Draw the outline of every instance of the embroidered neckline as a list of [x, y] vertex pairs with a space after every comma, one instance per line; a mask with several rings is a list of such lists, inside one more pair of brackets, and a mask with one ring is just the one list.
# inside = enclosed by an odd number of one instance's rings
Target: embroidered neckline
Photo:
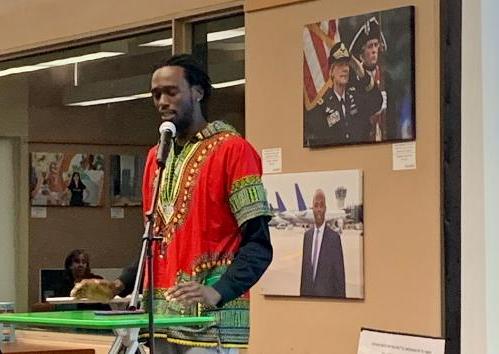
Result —
[[208, 123], [208, 125], [196, 134], [195, 137], [198, 140], [203, 140], [208, 138], [216, 134], [223, 132], [227, 132], [234, 133], [238, 135], [239, 135], [235, 128], [230, 125], [229, 124], [219, 120], [216, 121]]
[[[228, 132], [238, 134], [236, 130], [230, 125], [222, 121], [218, 120], [213, 122], [208, 123], [207, 126], [197, 133], [196, 134], [194, 139], [192, 139], [185, 144], [178, 155], [175, 154], [175, 149], [174, 144], [171, 145], [169, 153], [170, 158], [168, 160], [162, 182], [161, 205], [165, 206], [174, 202], [178, 194], [179, 186], [179, 178], [182, 174], [185, 163], [184, 162], [190, 158], [195, 151], [200, 142], [222, 132]], [[170, 183], [165, 184], [166, 180]]]
[[192, 139], [186, 143], [178, 155], [174, 155], [173, 146], [170, 147], [169, 155], [163, 176], [162, 176], [159, 200], [156, 218], [155, 233], [163, 236], [164, 241], [161, 245], [169, 244], [172, 239], [176, 228], [183, 224], [186, 214], [190, 207], [193, 188], [197, 180], [197, 176], [204, 161], [223, 141], [230, 137], [238, 136], [237, 132], [229, 125], [219, 121], [211, 123], [201, 131], [199, 133], [201, 139]]

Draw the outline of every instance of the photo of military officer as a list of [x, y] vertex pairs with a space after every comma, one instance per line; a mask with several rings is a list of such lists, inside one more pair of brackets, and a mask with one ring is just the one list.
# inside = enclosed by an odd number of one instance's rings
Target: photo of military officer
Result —
[[414, 8], [409, 6], [389, 10], [336, 19], [325, 20], [305, 26], [303, 34], [304, 43], [303, 88], [303, 146], [308, 147], [315, 147], [414, 140], [416, 136], [415, 131], [414, 38]]
[[380, 90], [374, 83], [373, 77], [366, 71], [358, 60], [350, 55], [346, 45], [342, 42], [338, 42], [331, 49], [329, 57], [330, 75], [332, 86], [324, 95], [322, 100], [318, 102], [316, 107], [307, 118], [304, 125], [306, 139], [305, 144], [309, 146], [321, 146], [335, 144], [350, 144], [368, 140], [370, 129], [369, 117], [382, 109], [382, 96]]

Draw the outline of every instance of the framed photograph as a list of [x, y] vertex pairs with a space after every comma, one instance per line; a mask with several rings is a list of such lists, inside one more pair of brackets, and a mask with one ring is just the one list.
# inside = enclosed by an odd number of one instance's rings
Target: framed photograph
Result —
[[416, 136], [414, 60], [414, 7], [410, 6], [350, 17], [331, 19], [306, 25], [303, 31], [303, 146], [308, 147], [335, 146], [341, 145], [374, 143], [415, 140]]
[[142, 196], [141, 191], [143, 171], [145, 162], [145, 156], [131, 155], [111, 155], [111, 183], [110, 187], [111, 197], [111, 206], [140, 206], [142, 203]]
[[274, 248], [274, 256], [272, 264], [264, 275], [261, 282], [263, 294], [270, 295], [345, 298], [364, 299], [363, 242], [363, 201], [362, 170], [345, 170], [271, 175], [263, 175], [263, 181], [273, 214], [270, 224], [271, 237]]
[[100, 154], [32, 152], [30, 156], [31, 160], [30, 179], [30, 193], [32, 206], [98, 206], [102, 204], [102, 193], [104, 177], [104, 155]]

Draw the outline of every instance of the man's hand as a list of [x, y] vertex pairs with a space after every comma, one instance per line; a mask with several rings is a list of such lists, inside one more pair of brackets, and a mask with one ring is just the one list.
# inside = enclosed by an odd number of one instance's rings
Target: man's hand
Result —
[[357, 59], [354, 55], [351, 55], [351, 59], [350, 64], [351, 67], [354, 71], [359, 80], [360, 79], [364, 78], [365, 74], [365, 69], [364, 71], [363, 63]]
[[202, 285], [194, 281], [188, 282], [180, 283], [166, 291], [165, 298], [170, 301], [178, 301], [182, 305], [186, 307], [197, 303], [212, 307], [215, 307], [221, 299], [221, 295], [212, 287]]
[[97, 301], [108, 301], [112, 299], [120, 290], [120, 282], [119, 280], [112, 282], [107, 280], [101, 279], [85, 279], [75, 285], [70, 294], [70, 296], [80, 299], [86, 298], [87, 299]]

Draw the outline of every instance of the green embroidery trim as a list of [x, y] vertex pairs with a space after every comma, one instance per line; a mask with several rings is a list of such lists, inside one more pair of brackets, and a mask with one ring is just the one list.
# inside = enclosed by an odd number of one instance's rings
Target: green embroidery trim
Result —
[[[220, 254], [203, 255], [198, 259], [193, 266], [193, 273], [189, 274], [185, 272], [179, 271], [176, 277], [176, 283], [181, 283], [195, 281], [205, 285], [211, 285], [218, 281], [226, 271], [233, 258], [233, 255], [222, 258]], [[184, 315], [199, 316], [207, 309], [201, 304], [187, 308], [180, 306], [178, 301], [169, 301], [165, 299], [166, 288], [155, 288], [153, 293], [154, 303], [154, 313], [161, 314], [167, 314], [179, 316]], [[149, 309], [149, 299], [146, 295], [150, 291], [144, 288], [144, 293], [143, 300], [144, 308]], [[237, 299], [229, 303], [236, 303]], [[242, 301], [247, 302], [244, 298]]]
[[[154, 301], [154, 313], [175, 316], [211, 316], [215, 317], [215, 322], [211, 324], [196, 326], [179, 326], [164, 328], [156, 328], [156, 331], [167, 336], [168, 340], [183, 341], [190, 341], [204, 345], [215, 342], [221, 342], [225, 346], [231, 345], [239, 346], [248, 344], [249, 322], [249, 299], [245, 298], [238, 298], [224, 304], [222, 308], [216, 308], [206, 307], [200, 304], [195, 304], [188, 307], [183, 307], [176, 301], [167, 301], [164, 295], [167, 288], [156, 288], [153, 293]], [[227, 265], [221, 265], [192, 276], [182, 272], [177, 276], [177, 281], [190, 281], [195, 280], [204, 284], [208, 284], [215, 281], [225, 272]], [[145, 288], [143, 298], [144, 308], [149, 310], [148, 295], [148, 290]]]
[[[169, 338], [167, 334], [161, 333], [155, 333], [155, 338], [161, 338], [171, 343], [189, 346], [201, 347], [206, 348], [211, 348], [216, 347], [219, 345], [218, 341], [214, 342], [204, 342], [175, 339], [176, 338]], [[247, 349], [249, 345], [245, 344], [241, 344], [223, 343], [222, 347], [227, 348], [232, 348]], [[139, 339], [149, 338], [149, 333], [143, 333], [139, 335]]]
[[165, 223], [168, 223], [173, 214], [173, 213], [167, 211], [165, 206], [170, 205], [172, 207], [178, 197], [181, 185], [182, 178], [179, 178], [184, 175], [184, 170], [187, 166], [186, 162], [194, 155], [200, 143], [199, 141], [195, 143], [188, 142], [184, 147], [178, 156], [175, 157], [173, 143], [171, 146], [169, 154], [170, 158], [169, 158], [164, 172], [162, 178], [160, 190], [160, 200], [159, 207], [162, 214], [165, 218]]
[[234, 182], [231, 191], [229, 198], [230, 206], [239, 226], [240, 226], [246, 221], [255, 217], [269, 215], [267, 216], [272, 216], [267, 202], [266, 193], [259, 175], [250, 175], [242, 178]]
[[222, 121], [218, 120], [210, 123], [203, 129], [197, 134], [197, 138], [200, 139], [205, 139], [222, 132], [232, 133], [238, 135], [239, 135], [235, 128], [228, 124]]
[[[185, 340], [204, 345], [211, 343], [220, 341], [224, 346], [231, 345], [245, 345], [248, 343], [249, 325], [249, 300], [244, 298], [239, 298], [229, 302], [221, 308], [217, 309], [206, 308], [199, 304], [190, 306], [189, 308], [179, 306], [177, 302], [170, 302], [165, 299], [162, 293], [167, 289], [155, 289], [154, 296], [154, 312], [164, 314], [175, 316], [211, 316], [215, 317], [215, 323], [206, 325], [184, 327], [186, 326], [179, 326], [160, 328], [156, 328], [157, 333], [165, 334], [169, 340]], [[144, 299], [147, 299], [147, 290], [144, 294]]]

